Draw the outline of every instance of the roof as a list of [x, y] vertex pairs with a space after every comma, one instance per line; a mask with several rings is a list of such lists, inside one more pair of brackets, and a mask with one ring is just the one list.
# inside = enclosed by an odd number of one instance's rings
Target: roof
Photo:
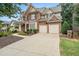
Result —
[[39, 22], [43, 22], [41, 21], [48, 22], [62, 22], [62, 20], [58, 18], [56, 17], [58, 16], [52, 15], [51, 17], [47, 19], [48, 18], [44, 19], [40, 19]]
[[[60, 6], [49, 8], [44, 7], [42, 8], [35, 8], [31, 3], [30, 5], [29, 3], [28, 8], [25, 12], [26, 14], [28, 10], [32, 8], [33, 8], [35, 12], [37, 11], [43, 14], [52, 13], [56, 13], [61, 12], [61, 7]], [[24, 12], [23, 13], [24, 15]]]
[[50, 22], [61, 22], [61, 18], [60, 20], [56, 15], [52, 15], [52, 17], [47, 21]]
[[49, 8], [44, 7], [42, 8], [36, 8], [36, 10], [44, 14], [52, 13], [56, 13], [61, 12], [61, 7]]
[[[49, 14], [49, 13], [54, 15], [51, 15], [49, 18], [46, 18], [46, 19], [40, 19], [40, 21], [50, 21], [52, 19], [52, 21], [53, 21], [52, 17], [55, 16], [56, 21], [58, 19], [60, 22], [62, 18], [60, 14], [61, 13], [61, 7], [60, 6], [54, 7], [54, 8], [46, 8], [46, 7], [43, 7], [43, 8], [36, 8], [34, 6], [32, 6], [32, 4], [29, 4], [28, 9], [26, 10], [27, 11], [22, 13], [25, 16], [25, 14], [27, 14], [31, 12], [32, 13], [32, 12], [40, 12], [42, 15]], [[31, 11], [30, 10], [31, 10]], [[29, 11], [30, 11], [30, 12]]]
[[10, 23], [19, 24], [19, 21], [15, 20], [13, 20], [9, 23], [12, 24]]
[[3, 21], [3, 24], [8, 25], [10, 24], [10, 21]]

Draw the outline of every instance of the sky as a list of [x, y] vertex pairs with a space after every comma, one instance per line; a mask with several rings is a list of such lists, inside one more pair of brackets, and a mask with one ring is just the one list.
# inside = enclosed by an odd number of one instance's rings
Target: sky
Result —
[[[32, 3], [32, 5], [36, 8], [40, 8], [45, 7], [50, 8], [55, 7], [59, 4], [57, 3]], [[18, 18], [19, 17], [15, 18], [11, 18], [11, 19], [7, 17], [3, 16], [5, 17], [0, 17], [0, 20], [5, 21], [17, 20]], [[23, 11], [27, 10], [27, 6], [23, 5], [20, 6], [22, 10]]]

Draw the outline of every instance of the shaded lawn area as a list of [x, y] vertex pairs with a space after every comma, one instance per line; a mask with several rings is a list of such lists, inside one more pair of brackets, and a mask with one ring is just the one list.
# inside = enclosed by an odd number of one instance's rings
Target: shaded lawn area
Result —
[[15, 42], [23, 39], [22, 37], [12, 36], [8, 36], [6, 37], [0, 37], [0, 48], [2, 48], [6, 46]]
[[63, 56], [79, 56], [79, 40], [75, 41], [76, 40], [71, 41], [73, 40], [69, 40], [65, 38], [61, 38], [60, 43], [60, 54]]

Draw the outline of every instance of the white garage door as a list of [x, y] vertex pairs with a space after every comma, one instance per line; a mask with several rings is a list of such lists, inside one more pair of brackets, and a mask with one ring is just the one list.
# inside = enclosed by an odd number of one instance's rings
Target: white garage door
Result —
[[39, 32], [42, 33], [47, 33], [47, 26], [45, 25], [39, 25]]
[[49, 33], [59, 33], [59, 24], [49, 24]]

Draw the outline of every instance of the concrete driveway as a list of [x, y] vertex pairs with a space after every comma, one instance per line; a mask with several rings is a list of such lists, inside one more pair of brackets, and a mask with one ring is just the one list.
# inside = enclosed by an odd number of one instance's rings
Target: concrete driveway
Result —
[[59, 34], [49, 34], [43, 33], [39, 33], [31, 36], [26, 36], [24, 39], [14, 43], [5, 47], [1, 49], [0, 50], [0, 55], [9, 56], [7, 55], [11, 56], [9, 55], [14, 56], [59, 56], [60, 55], [59, 50]]

